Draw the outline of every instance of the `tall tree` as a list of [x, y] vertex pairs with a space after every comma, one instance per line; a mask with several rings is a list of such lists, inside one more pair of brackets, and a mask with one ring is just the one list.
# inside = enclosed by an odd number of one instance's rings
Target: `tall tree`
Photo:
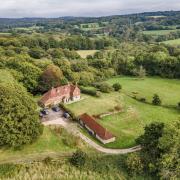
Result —
[[138, 144], [140, 144], [142, 148], [141, 155], [142, 158], [145, 165], [146, 169], [153, 173], [157, 173], [157, 164], [160, 157], [162, 151], [161, 150], [159, 147], [159, 140], [162, 136], [164, 127], [164, 124], [163, 123], [155, 122], [157, 123], [153, 123], [145, 127], [145, 131], [143, 135], [142, 135], [136, 140]]
[[2, 84], [1, 82], [0, 87], [0, 146], [19, 147], [25, 144], [27, 144], [31, 143], [37, 139], [38, 137], [42, 132], [42, 126], [39, 120], [38, 112], [37, 111], [37, 107], [35, 103], [32, 99], [22, 87], [18, 85], [12, 85]]
[[40, 91], [44, 92], [47, 91], [53, 87], [57, 87], [61, 85], [61, 83], [64, 78], [63, 74], [60, 68], [59, 67], [52, 64], [50, 65], [48, 65], [44, 72], [42, 74], [40, 78], [40, 83], [39, 87]]
[[163, 180], [164, 179], [180, 179], [180, 122], [173, 122], [173, 123], [165, 127], [163, 134], [163, 135], [160, 139], [159, 143], [159, 147], [161, 148], [163, 152], [161, 155], [161, 157], [159, 163], [159, 173]]

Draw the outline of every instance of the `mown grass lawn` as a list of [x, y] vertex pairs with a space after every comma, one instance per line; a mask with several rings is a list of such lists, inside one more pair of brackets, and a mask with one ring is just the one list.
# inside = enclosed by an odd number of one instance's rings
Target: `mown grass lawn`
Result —
[[117, 148], [123, 148], [132, 147], [135, 143], [136, 138], [143, 133], [143, 128], [148, 124], [155, 121], [167, 123], [171, 123], [171, 121], [180, 119], [180, 111], [175, 108], [171, 108], [156, 106], [140, 102], [126, 95], [133, 92], [137, 92], [139, 97], [145, 97], [149, 103], [150, 101], [151, 103], [154, 93], [157, 93], [160, 97], [162, 101], [163, 105], [177, 106], [177, 103], [180, 102], [180, 81], [178, 80], [157, 78], [146, 78], [142, 80], [130, 77], [118, 77], [107, 80], [107, 82], [111, 84], [118, 82], [121, 84], [123, 89], [119, 92], [114, 92], [107, 94], [102, 94], [102, 96], [98, 98], [85, 95], [83, 96], [85, 99], [79, 102], [67, 106], [77, 115], [79, 115], [86, 112], [92, 115], [95, 115], [107, 112], [111, 109], [118, 105], [124, 106], [124, 112], [114, 115], [107, 116], [98, 121], [105, 127], [110, 131], [117, 137], [116, 142], [105, 145], [106, 147]]
[[106, 94], [102, 94], [101, 98], [100, 96], [99, 98], [86, 95], [82, 95], [82, 100], [78, 102], [67, 105], [77, 116], [83, 114], [83, 113], [87, 113], [91, 115], [95, 115], [100, 114], [107, 112], [111, 109], [118, 105], [122, 102], [121, 99], [121, 95], [118, 93], [114, 92], [112, 93]]

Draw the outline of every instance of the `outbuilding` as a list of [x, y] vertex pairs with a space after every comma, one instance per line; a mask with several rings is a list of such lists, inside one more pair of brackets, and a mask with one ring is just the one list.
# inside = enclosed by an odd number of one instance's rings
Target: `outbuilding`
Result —
[[115, 137], [112, 133], [110, 133], [107, 129], [102, 126], [91, 116], [85, 113], [86, 114], [82, 114], [79, 118], [79, 121], [80, 125], [86, 128], [89, 132], [91, 134], [95, 137], [101, 142], [104, 144], [111, 143], [109, 142], [114, 142], [116, 138]]

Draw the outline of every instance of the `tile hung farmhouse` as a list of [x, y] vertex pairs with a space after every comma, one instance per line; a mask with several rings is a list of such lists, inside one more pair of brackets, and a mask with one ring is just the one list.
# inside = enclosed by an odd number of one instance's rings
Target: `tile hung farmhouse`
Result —
[[43, 107], [47, 107], [49, 106], [56, 105], [62, 102], [65, 103], [67, 103], [80, 100], [81, 96], [81, 93], [79, 87], [76, 85], [69, 84], [67, 85], [61, 86], [56, 88], [52, 88], [52, 89], [45, 93], [39, 101], [38, 104]]

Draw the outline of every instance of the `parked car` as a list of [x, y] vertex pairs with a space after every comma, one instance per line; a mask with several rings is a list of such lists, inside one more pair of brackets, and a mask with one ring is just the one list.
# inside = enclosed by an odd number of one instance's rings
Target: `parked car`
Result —
[[52, 110], [56, 112], [59, 112], [60, 110], [61, 109], [57, 106], [54, 106], [53, 108], [52, 106]]
[[69, 118], [71, 116], [66, 112], [63, 114], [64, 118]]
[[43, 118], [41, 117], [43, 117], [43, 113], [41, 112], [39, 113], [39, 117]]
[[42, 114], [46, 115], [50, 114], [49, 113], [48, 109], [43, 109], [41, 112]]

